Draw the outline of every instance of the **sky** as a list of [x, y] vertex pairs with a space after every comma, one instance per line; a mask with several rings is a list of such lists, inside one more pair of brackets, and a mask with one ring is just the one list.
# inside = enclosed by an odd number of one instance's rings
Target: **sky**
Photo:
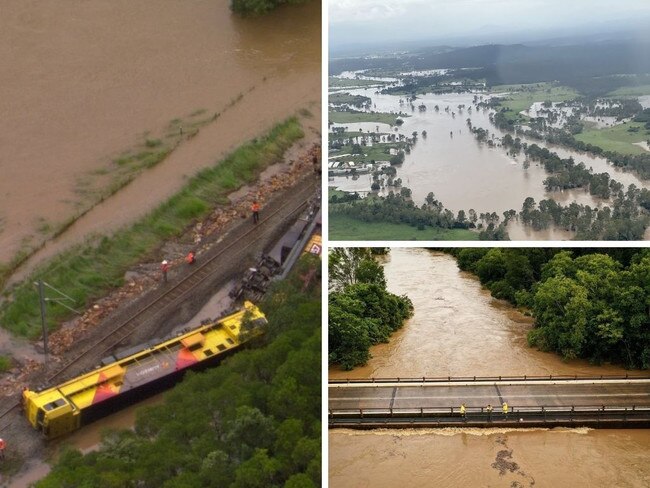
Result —
[[506, 39], [521, 37], [523, 42], [536, 35], [558, 36], [586, 32], [590, 29], [603, 31], [619, 29], [627, 23], [634, 23], [637, 29], [647, 29], [647, 23], [640, 22], [650, 20], [650, 1], [646, 0], [329, 0], [330, 48], [334, 51], [339, 48], [358, 43], [370, 44], [381, 42], [431, 40], [454, 41], [458, 44], [471, 44], [474, 39], [486, 42], [493, 36], [496, 43]]

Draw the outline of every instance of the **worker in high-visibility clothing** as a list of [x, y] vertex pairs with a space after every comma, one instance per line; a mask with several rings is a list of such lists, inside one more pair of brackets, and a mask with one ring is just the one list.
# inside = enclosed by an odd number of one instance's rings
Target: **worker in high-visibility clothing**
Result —
[[503, 402], [502, 407], [503, 412], [505, 417], [507, 418], [508, 410], [509, 407], [508, 406], [507, 402]]
[[465, 403], [462, 403], [460, 407], [460, 413], [463, 418], [466, 418], [466, 407]]
[[1, 438], [0, 439], [0, 459], [4, 459], [5, 457], [6, 442]]
[[253, 221], [256, 225], [258, 223], [259, 219], [260, 204], [256, 201], [254, 201], [251, 207], [251, 209], [253, 217]]

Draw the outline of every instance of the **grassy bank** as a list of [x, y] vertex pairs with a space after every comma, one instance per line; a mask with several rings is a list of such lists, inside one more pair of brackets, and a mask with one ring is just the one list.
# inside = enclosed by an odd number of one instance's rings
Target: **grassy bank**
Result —
[[[36, 337], [40, 332], [40, 319], [37, 294], [32, 282], [42, 279], [75, 299], [75, 308], [82, 308], [91, 300], [107, 294], [110, 290], [123, 284], [123, 275], [131, 266], [149, 256], [166, 240], [178, 235], [195, 219], [203, 217], [216, 205], [227, 201], [226, 196], [243, 185], [254, 181], [264, 168], [280, 160], [285, 151], [297, 140], [304, 136], [301, 126], [296, 118], [291, 118], [276, 126], [264, 137], [245, 144], [214, 166], [200, 172], [180, 191], [140, 221], [110, 237], [104, 237], [95, 245], [87, 244], [74, 247], [45, 264], [14, 290], [11, 299], [0, 308], [0, 325], [21, 336]], [[70, 311], [52, 302], [48, 306], [48, 326], [52, 328], [70, 316]]]
[[[633, 155], [648, 153], [643, 148], [634, 144], [640, 142], [650, 140], [650, 135], [647, 134], [648, 131], [644, 128], [644, 124], [631, 122], [602, 129], [588, 129], [579, 134], [575, 135], [575, 139], [587, 143], [600, 147], [604, 150]], [[632, 128], [636, 128], [636, 131], [628, 131]]]
[[449, 229], [426, 227], [423, 231], [407, 224], [381, 223], [370, 223], [344, 216], [329, 214], [329, 235], [331, 239], [338, 240], [440, 240], [445, 241], [456, 240], [471, 241], [478, 240], [478, 233], [463, 229]]

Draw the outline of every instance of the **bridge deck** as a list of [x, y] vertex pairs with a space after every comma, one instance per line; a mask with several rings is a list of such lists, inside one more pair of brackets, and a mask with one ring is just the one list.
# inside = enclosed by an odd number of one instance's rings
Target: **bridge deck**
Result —
[[[503, 402], [507, 402], [511, 413], [522, 421], [555, 419], [559, 421], [574, 421], [577, 416], [590, 421], [615, 420], [650, 420], [650, 379], [638, 380], [618, 380], [561, 381], [466, 382], [431, 384], [426, 382], [405, 384], [388, 382], [382, 383], [329, 384], [329, 402], [330, 422], [354, 423], [354, 419], [364, 419], [365, 424], [374, 419], [421, 419], [427, 418], [426, 423], [441, 422], [447, 423], [470, 420], [481, 423], [492, 422], [503, 417], [501, 406]], [[466, 404], [466, 418], [460, 415], [460, 403]], [[489, 403], [495, 411], [489, 417], [485, 408]]]

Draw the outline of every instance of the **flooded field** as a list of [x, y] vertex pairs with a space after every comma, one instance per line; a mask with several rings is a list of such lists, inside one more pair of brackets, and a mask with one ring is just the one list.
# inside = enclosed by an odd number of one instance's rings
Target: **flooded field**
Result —
[[321, 30], [320, 3], [314, 2], [277, 11], [260, 19], [239, 19], [230, 13], [228, 1], [191, 0], [184, 2], [102, 2], [94, 0], [73, 0], [60, 4], [36, 0], [4, 2], [0, 25], [0, 57], [4, 60], [0, 80], [0, 160], [0, 261], [8, 261], [18, 250], [45, 238], [49, 229], [76, 214], [90, 201], [81, 197], [80, 180], [101, 182], [113, 159], [148, 133], [163, 134], [170, 121], [203, 110], [209, 113], [223, 112], [223, 117], [202, 129], [198, 136], [182, 144], [170, 158], [135, 181], [142, 183], [115, 207], [109, 206], [92, 218], [93, 223], [72, 236], [125, 224], [138, 212], [146, 211], [181, 186], [185, 178], [286, 117], [308, 107], [319, 124]]
[[[489, 429], [352, 431], [334, 429], [329, 432], [330, 487], [373, 487], [394, 486], [397, 482], [411, 486], [483, 486], [506, 487], [551, 486], [610, 486], [643, 487], [650, 483], [650, 432], [638, 430], [621, 431], [578, 429], [564, 429], [525, 431]], [[493, 299], [473, 276], [458, 270], [454, 257], [422, 249], [393, 248], [385, 261], [385, 272], [389, 291], [409, 295], [415, 307], [414, 316], [386, 343], [371, 348], [372, 357], [367, 366], [347, 372], [330, 369], [329, 378], [347, 378], [415, 376], [588, 374], [626, 374], [625, 370], [616, 366], [594, 366], [585, 361], [563, 362], [556, 354], [540, 352], [527, 346], [526, 335], [532, 326], [532, 319], [523, 315], [504, 302]]]
[[[540, 165], [533, 162], [527, 170], [523, 168], [524, 156], [511, 157], [503, 147], [490, 147], [477, 141], [465, 122], [469, 118], [474, 126], [486, 129], [500, 137], [506, 135], [489, 122], [489, 110], [468, 109], [472, 104], [474, 94], [421, 95], [413, 104], [426, 106], [426, 111], [412, 110], [407, 103], [400, 104], [400, 96], [378, 94], [372, 89], [349, 90], [353, 94], [372, 98], [372, 110], [380, 112], [407, 113], [403, 124], [395, 130], [386, 124], [361, 123], [333, 124], [347, 127], [348, 131], [392, 133], [410, 137], [415, 130], [420, 136], [401, 166], [397, 166], [397, 177], [402, 179], [403, 185], [411, 189], [415, 203], [421, 203], [430, 191], [448, 208], [453, 211], [474, 209], [478, 212], [501, 212], [511, 209], [520, 210], [524, 199], [531, 196], [537, 201], [551, 197], [565, 205], [573, 201], [594, 206], [604, 203], [583, 190], [547, 192], [542, 183], [548, 176]], [[564, 158], [572, 157], [597, 172], [608, 172], [612, 178], [626, 185], [634, 184], [638, 187], [650, 187], [650, 182], [644, 182], [634, 175], [615, 168], [604, 159], [524, 138], [523, 141], [547, 147]], [[372, 182], [371, 174], [356, 177], [337, 176], [330, 179], [329, 186], [348, 191], [368, 191]], [[525, 238], [525, 232], [515, 230], [513, 237]], [[423, 130], [427, 132], [426, 137], [421, 136]], [[556, 237], [564, 238], [560, 232]], [[439, 111], [434, 111], [437, 104]]]

